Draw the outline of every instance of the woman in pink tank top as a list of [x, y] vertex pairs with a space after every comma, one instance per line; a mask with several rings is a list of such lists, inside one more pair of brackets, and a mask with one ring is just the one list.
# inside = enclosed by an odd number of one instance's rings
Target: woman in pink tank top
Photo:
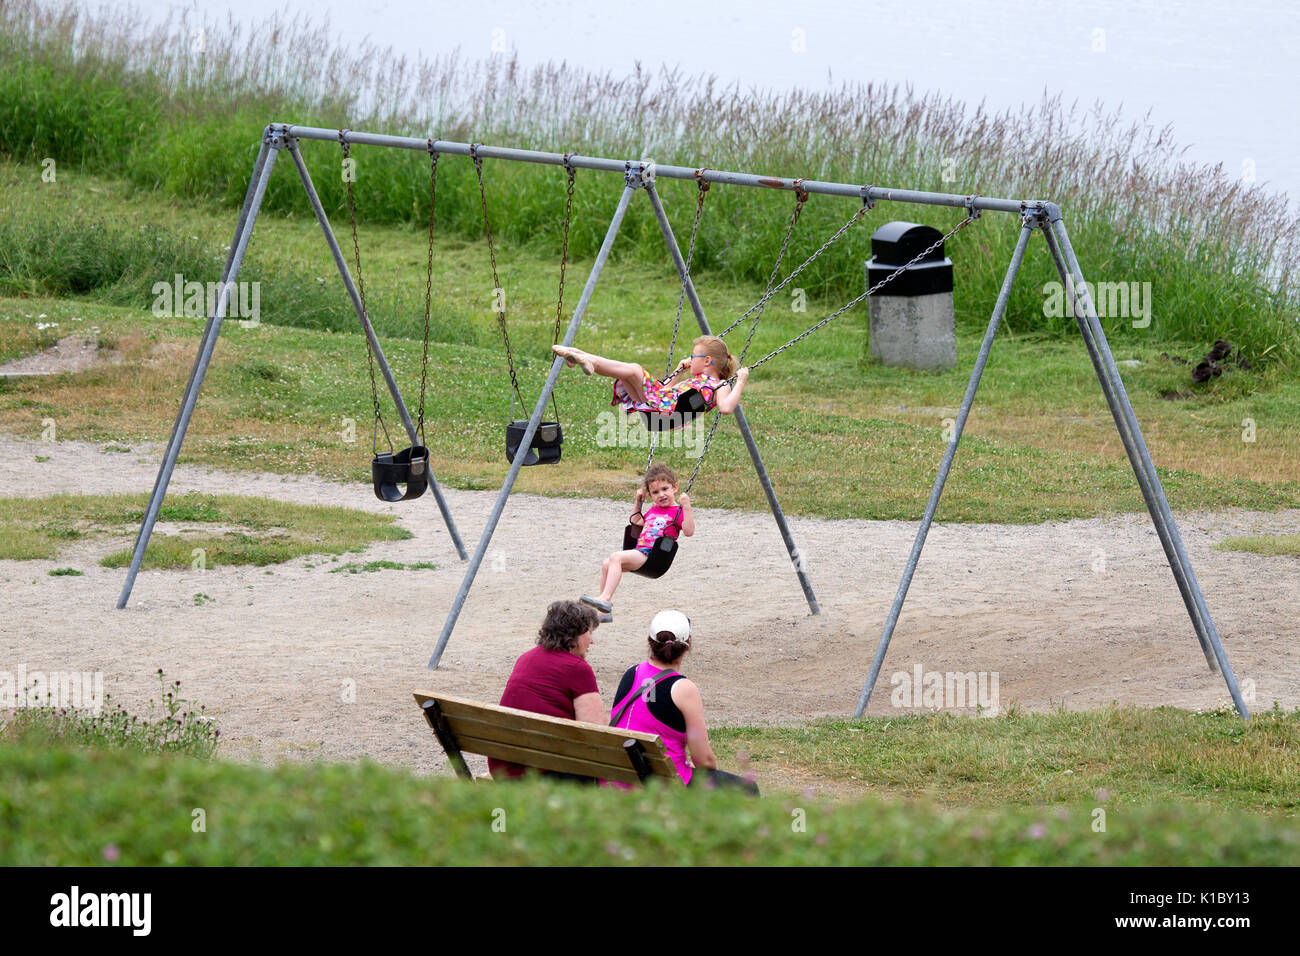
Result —
[[[668, 662], [656, 660], [652, 653], [651, 659], [635, 667], [632, 691], [621, 701], [616, 704], [616, 717], [622, 707], [621, 721], [613, 726], [655, 734], [661, 737], [667, 754], [685, 784], [689, 785], [693, 769], [687, 758], [687, 732], [673, 727], [655, 717], [649, 706], [663, 691], [660, 685], [675, 676], [682, 678], [672, 683], [668, 691], [680, 710], [681, 705], [676, 698], [683, 692], [675, 690], [684, 682], [694, 689], [694, 685], [676, 672]], [[707, 746], [707, 730], [704, 737]], [[695, 688], [695, 697], [700, 695]]]
[[[685, 785], [734, 785], [756, 794], [758, 786], [739, 777], [717, 770], [717, 761], [709, 742], [700, 692], [695, 684], [676, 671], [675, 667], [690, 650], [690, 621], [682, 611], [666, 610], [658, 613], [651, 623], [649, 638], [649, 659], [629, 671], [620, 685], [613, 711], [612, 726], [656, 734], [662, 739], [667, 754]], [[614, 784], [629, 789], [630, 785]]]

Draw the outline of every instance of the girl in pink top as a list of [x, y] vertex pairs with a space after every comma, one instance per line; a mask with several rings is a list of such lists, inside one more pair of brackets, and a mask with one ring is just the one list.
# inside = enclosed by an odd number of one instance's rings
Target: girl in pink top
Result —
[[602, 612], [601, 623], [609, 623], [612, 619], [612, 599], [624, 572], [639, 569], [644, 565], [657, 539], [664, 535], [676, 538], [681, 535], [692, 536], [695, 530], [695, 522], [688, 494], [678, 494], [678, 480], [672, 469], [665, 465], [656, 463], [648, 469], [637, 491], [635, 502], [638, 513], [647, 497], [653, 502], [652, 506], [643, 516], [644, 523], [635, 549], [615, 551], [603, 561], [600, 581], [601, 589], [597, 599], [583, 595], [581, 600]]
[[[679, 363], [675, 371], [663, 382], [653, 378], [641, 365], [597, 356], [574, 347], [555, 345], [552, 350], [570, 365], [580, 365], [586, 374], [597, 374], [615, 379], [612, 404], [621, 406], [631, 413], [643, 411], [666, 416], [674, 413], [679, 398], [687, 391], [697, 390], [709, 409], [716, 408], [724, 414], [734, 413], [750, 372], [750, 368], [735, 369], [736, 363], [720, 337], [702, 336], [693, 342], [693, 354]], [[734, 387], [728, 382], [734, 374], [736, 378]]]

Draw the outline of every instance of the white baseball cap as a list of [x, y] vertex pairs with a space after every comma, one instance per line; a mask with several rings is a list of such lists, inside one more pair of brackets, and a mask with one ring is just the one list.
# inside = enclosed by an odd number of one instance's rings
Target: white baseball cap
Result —
[[682, 611], [673, 609], [659, 611], [650, 622], [650, 637], [659, 642], [661, 633], [668, 632], [672, 634], [675, 641], [689, 645], [690, 637], [690, 620]]

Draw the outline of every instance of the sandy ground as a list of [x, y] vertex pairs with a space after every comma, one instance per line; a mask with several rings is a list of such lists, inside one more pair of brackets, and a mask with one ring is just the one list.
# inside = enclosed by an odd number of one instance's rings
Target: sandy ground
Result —
[[[181, 466], [170, 490], [251, 495], [396, 512], [414, 539], [377, 545], [355, 560], [435, 561], [437, 570], [333, 573], [318, 559], [299, 559], [272, 569], [210, 567], [203, 571], [141, 573], [126, 611], [114, 610], [125, 572], [99, 568], [95, 562], [126, 539], [74, 543], [54, 561], [0, 561], [0, 670], [103, 671], [108, 692], [135, 711], [157, 696], [158, 667], [220, 720], [224, 754], [246, 760], [371, 758], [417, 770], [449, 772], [410, 692], [430, 688], [494, 703], [517, 656], [531, 646], [548, 601], [595, 592], [601, 558], [618, 544], [628, 506], [614, 501], [512, 497], [438, 671], [425, 668], [464, 571], [431, 497], [392, 506], [376, 500], [367, 486]], [[996, 672], [1002, 707], [1083, 709], [1111, 703], [1208, 709], [1230, 701], [1223, 679], [1208, 669], [1148, 517], [1136, 515], [1033, 526], [934, 526], [868, 712], [890, 715], [893, 675], [914, 670]], [[702, 509], [674, 569], [657, 583], [628, 577], [616, 598], [616, 622], [599, 629], [588, 658], [608, 699], [625, 667], [642, 658], [647, 621], [662, 606], [681, 606], [694, 620], [697, 645], [683, 669], [701, 686], [710, 724], [787, 723], [852, 713], [916, 531], [915, 523], [795, 518], [791, 526], [824, 612], [811, 616], [771, 516]], [[1300, 532], [1300, 511], [1266, 514], [1237, 511], [1175, 515], [1231, 663], [1256, 708], [1300, 706], [1300, 578], [1295, 560], [1213, 550], [1212, 545], [1233, 533]], [[0, 438], [0, 495], [148, 492], [162, 451], [142, 444], [126, 455], [75, 442], [36, 443]], [[467, 548], [475, 548], [496, 492], [446, 492]], [[48, 575], [65, 565], [83, 569], [83, 577]]]
[[[39, 376], [82, 371], [104, 362], [105, 358], [100, 353], [97, 339], [92, 336], [73, 335], [62, 338], [54, 345], [40, 352], [0, 364], [0, 376]], [[115, 355], [110, 361], [121, 361]]]

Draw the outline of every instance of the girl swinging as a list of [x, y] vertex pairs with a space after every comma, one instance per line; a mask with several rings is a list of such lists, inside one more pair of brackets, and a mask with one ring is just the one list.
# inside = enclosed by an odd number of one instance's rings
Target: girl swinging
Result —
[[[613, 552], [603, 561], [600, 580], [601, 589], [597, 598], [583, 595], [580, 600], [600, 612], [599, 623], [612, 622], [612, 603], [614, 594], [625, 572], [643, 573], [660, 537], [693, 536], [696, 525], [688, 494], [678, 494], [678, 479], [672, 469], [661, 463], [655, 463], [648, 468], [636, 492], [634, 520], [641, 519], [634, 547]], [[643, 504], [647, 499], [653, 502], [649, 510], [642, 514]]]
[[[639, 364], [619, 361], [591, 354], [573, 347], [555, 345], [552, 350], [571, 366], [580, 365], [586, 374], [597, 374], [615, 379], [611, 404], [621, 406], [629, 412], [669, 416], [679, 412], [679, 401], [691, 391], [698, 392], [705, 404], [705, 412], [715, 407], [724, 414], [734, 413], [751, 370], [746, 367], [736, 372], [736, 363], [722, 339], [715, 336], [702, 336], [693, 343], [692, 355], [682, 360], [672, 374], [662, 382], [655, 379]], [[734, 387], [727, 382], [734, 374], [736, 378]]]

